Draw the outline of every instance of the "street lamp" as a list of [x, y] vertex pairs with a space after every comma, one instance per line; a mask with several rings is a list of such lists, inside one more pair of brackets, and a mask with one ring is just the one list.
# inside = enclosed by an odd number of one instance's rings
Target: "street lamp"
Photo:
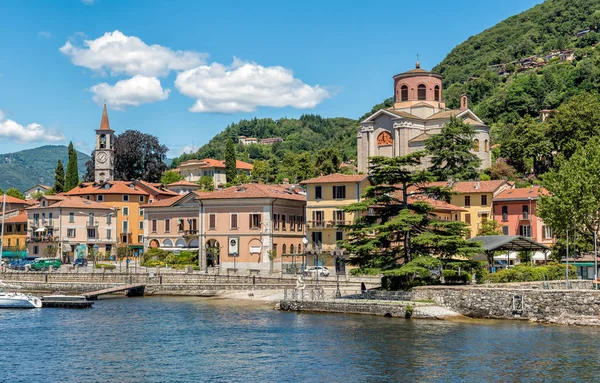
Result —
[[[303, 268], [306, 261], [307, 247], [307, 246], [309, 242], [307, 238], [305, 237], [303, 237], [302, 240], [304, 247], [304, 258], [303, 256], [302, 264]], [[296, 267], [294, 264], [294, 268]]]

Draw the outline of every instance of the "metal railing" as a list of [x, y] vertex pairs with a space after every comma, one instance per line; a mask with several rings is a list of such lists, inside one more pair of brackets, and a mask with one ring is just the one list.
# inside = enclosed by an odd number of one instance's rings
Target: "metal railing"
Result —
[[415, 299], [413, 293], [406, 291], [388, 291], [368, 290], [364, 291], [356, 290], [348, 290], [332, 289], [324, 290], [323, 288], [307, 289], [302, 289], [295, 288], [291, 289], [284, 289], [284, 300], [301, 301], [320, 301], [341, 299], [344, 300], [367, 300], [390, 301], [411, 301]]

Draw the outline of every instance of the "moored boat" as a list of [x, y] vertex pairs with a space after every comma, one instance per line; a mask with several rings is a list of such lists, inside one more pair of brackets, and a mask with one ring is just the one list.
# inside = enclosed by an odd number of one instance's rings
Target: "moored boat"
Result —
[[25, 308], [23, 309], [42, 308], [42, 301], [37, 297], [27, 294], [18, 293], [10, 292], [0, 292], [0, 308]]

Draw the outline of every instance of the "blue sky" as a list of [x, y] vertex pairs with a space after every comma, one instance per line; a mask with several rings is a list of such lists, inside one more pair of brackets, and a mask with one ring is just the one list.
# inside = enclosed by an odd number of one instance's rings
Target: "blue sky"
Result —
[[357, 118], [392, 93], [392, 75], [413, 68], [418, 52], [422, 67], [428, 69], [440, 62], [451, 49], [469, 37], [541, 2], [537, 0], [508, 0], [492, 2], [478, 0], [411, 2], [401, 0], [360, 2], [336, 1], [229, 1], [215, 2], [175, 0], [163, 1], [88, 0], [20, 1], [2, 1], [0, 31], [0, 154], [47, 144], [63, 144], [73, 141], [78, 149], [87, 153], [92, 150], [95, 129], [99, 126], [103, 101], [108, 102], [111, 127], [119, 133], [130, 128], [153, 134], [169, 147], [173, 156], [200, 146], [232, 122], [251, 117], [298, 117], [304, 113]]

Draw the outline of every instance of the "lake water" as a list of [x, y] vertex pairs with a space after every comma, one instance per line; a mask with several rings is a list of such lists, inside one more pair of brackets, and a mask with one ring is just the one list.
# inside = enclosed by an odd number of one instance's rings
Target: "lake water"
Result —
[[353, 315], [315, 314], [281, 312], [251, 303], [195, 298], [119, 298], [100, 299], [92, 309], [0, 310], [0, 382], [250, 382], [582, 382], [600, 381], [600, 329], [546, 326], [514, 321], [481, 321], [455, 322], [412, 320]]

